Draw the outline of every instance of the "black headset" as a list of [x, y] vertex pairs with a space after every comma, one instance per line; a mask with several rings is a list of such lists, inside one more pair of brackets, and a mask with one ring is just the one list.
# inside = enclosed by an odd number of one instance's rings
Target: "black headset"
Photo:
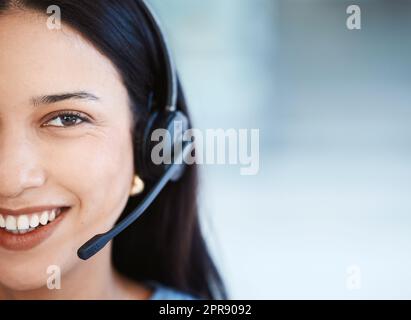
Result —
[[[137, 0], [138, 4], [159, 42], [164, 61], [166, 76], [166, 104], [156, 108], [151, 109], [149, 117], [144, 127], [140, 128], [138, 135], [141, 141], [136, 144], [137, 149], [135, 153], [136, 158], [135, 163], [138, 174], [143, 180], [152, 180], [157, 181], [152, 188], [145, 196], [140, 203], [134, 210], [111, 229], [105, 233], [96, 235], [80, 247], [77, 252], [78, 257], [84, 260], [88, 259], [94, 255], [99, 251], [111, 240], [141, 216], [169, 181], [178, 181], [184, 172], [185, 167], [184, 160], [192, 152], [193, 142], [183, 142], [183, 134], [189, 127], [189, 122], [187, 117], [182, 111], [177, 109], [178, 81], [177, 75], [171, 53], [159, 22], [155, 14], [144, 0]], [[164, 148], [164, 152], [171, 152], [168, 156], [163, 156], [163, 158], [172, 160], [170, 164], [165, 163], [155, 164], [152, 159], [152, 153], [153, 147], [157, 143], [152, 141], [153, 132], [158, 129], [163, 129], [167, 130], [170, 141], [161, 141], [168, 148]]]

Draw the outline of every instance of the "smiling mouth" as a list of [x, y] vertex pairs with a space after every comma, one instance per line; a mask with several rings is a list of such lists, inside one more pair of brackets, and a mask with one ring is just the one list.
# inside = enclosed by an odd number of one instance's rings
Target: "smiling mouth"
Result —
[[39, 212], [34, 212], [30, 214], [10, 215], [0, 214], [0, 229], [15, 235], [22, 234], [30, 233], [34, 231], [42, 228], [50, 224], [61, 214], [69, 207], [59, 207], [48, 210], [44, 210]]

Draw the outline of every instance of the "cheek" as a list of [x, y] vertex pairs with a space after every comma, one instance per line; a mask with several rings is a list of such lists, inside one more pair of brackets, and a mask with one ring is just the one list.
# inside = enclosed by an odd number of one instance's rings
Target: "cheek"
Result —
[[67, 141], [54, 148], [52, 163], [59, 163], [58, 167], [51, 164], [53, 171], [49, 175], [60, 181], [54, 181], [65, 188], [67, 192], [71, 193], [77, 205], [76, 214], [77, 227], [88, 230], [88, 234], [92, 229], [111, 226], [121, 213], [127, 201], [133, 172], [133, 151], [131, 135], [125, 128], [113, 128], [95, 132], [90, 132], [83, 136], [73, 140]]

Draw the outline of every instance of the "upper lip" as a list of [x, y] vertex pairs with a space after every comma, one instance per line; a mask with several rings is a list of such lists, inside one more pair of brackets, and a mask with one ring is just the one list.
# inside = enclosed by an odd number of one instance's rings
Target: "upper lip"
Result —
[[59, 208], [68, 207], [64, 205], [40, 205], [42, 206], [37, 206], [29, 207], [18, 209], [13, 209], [1, 208], [0, 206], [0, 214], [7, 215], [18, 215], [27, 214], [45, 211], [54, 209], [55, 208]]

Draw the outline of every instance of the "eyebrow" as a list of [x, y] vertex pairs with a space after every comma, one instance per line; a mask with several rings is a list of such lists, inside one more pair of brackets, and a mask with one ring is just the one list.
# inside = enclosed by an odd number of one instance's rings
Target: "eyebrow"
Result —
[[97, 101], [101, 99], [95, 95], [91, 93], [81, 91], [81, 92], [64, 93], [60, 94], [47, 95], [36, 97], [32, 99], [32, 102], [35, 107], [44, 104], [51, 104], [67, 100], [80, 100]]

